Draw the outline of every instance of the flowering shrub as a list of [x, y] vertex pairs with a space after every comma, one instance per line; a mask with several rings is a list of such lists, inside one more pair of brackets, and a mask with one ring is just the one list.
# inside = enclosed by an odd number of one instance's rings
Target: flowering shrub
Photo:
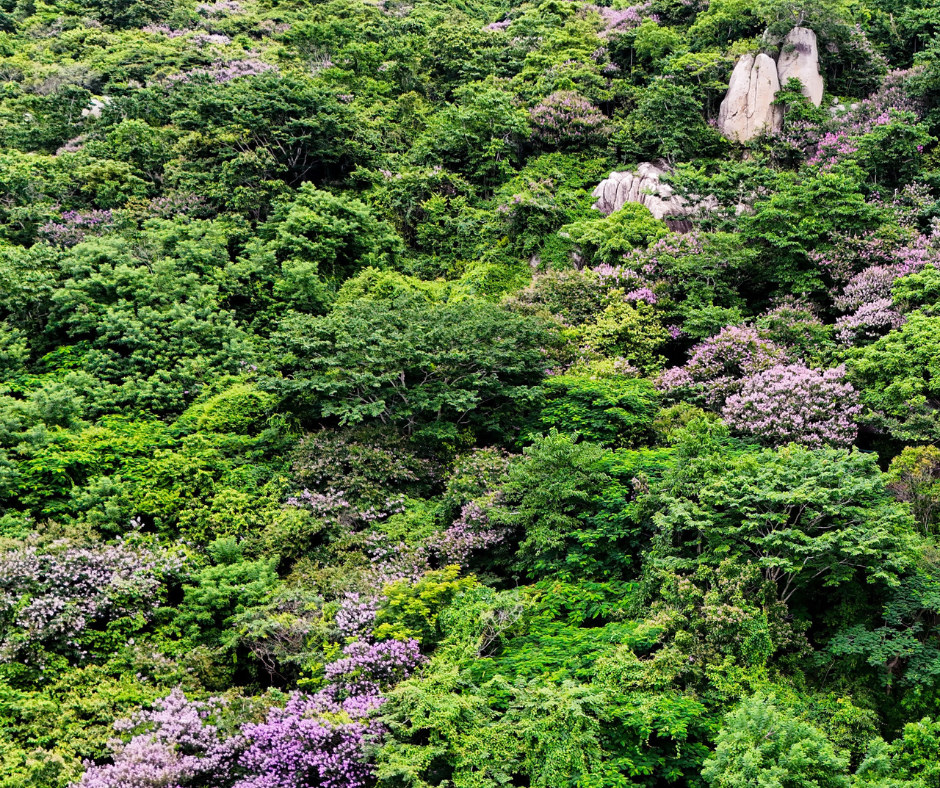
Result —
[[687, 390], [692, 394], [701, 398], [710, 406], [721, 406], [729, 396], [739, 391], [746, 377], [786, 361], [786, 352], [761, 336], [757, 329], [747, 326], [728, 326], [715, 336], [695, 346], [690, 359], [685, 366], [668, 370], [660, 378], [660, 386], [667, 391]]
[[424, 659], [420, 652], [419, 643], [413, 639], [402, 641], [393, 639], [375, 643], [360, 640], [347, 645], [343, 650], [344, 657], [325, 666], [325, 678], [331, 684], [327, 691], [333, 698], [345, 698], [353, 696], [372, 696], [408, 677]]
[[265, 722], [243, 726], [243, 732], [247, 745], [237, 764], [249, 774], [234, 782], [233, 788], [360, 788], [372, 784], [373, 771], [363, 754], [364, 746], [377, 743], [384, 730], [379, 723], [367, 717], [383, 703], [379, 695], [358, 696], [341, 704], [329, 700], [321, 693], [315, 696], [294, 693], [283, 708], [272, 707]]
[[265, 62], [254, 57], [239, 60], [217, 61], [205, 68], [197, 68], [168, 77], [166, 82], [181, 84], [189, 83], [195, 78], [208, 79], [217, 83], [223, 83], [245, 77], [255, 76], [270, 71], [280, 71], [277, 66]]
[[905, 318], [894, 308], [892, 299], [888, 297], [879, 299], [863, 304], [850, 315], [839, 318], [836, 323], [836, 336], [842, 344], [851, 345], [876, 339], [893, 329], [899, 328], [905, 323]]
[[466, 566], [473, 551], [494, 547], [505, 542], [509, 535], [506, 529], [491, 523], [488, 514], [489, 508], [483, 501], [475, 500], [469, 502], [462, 507], [459, 518], [452, 523], [435, 541], [434, 548], [440, 555], [445, 564]]
[[93, 210], [85, 212], [67, 211], [61, 214], [60, 222], [50, 221], [39, 227], [39, 233], [53, 244], [65, 247], [70, 247], [82, 242], [88, 236], [100, 236], [111, 230], [114, 225], [111, 210]]
[[614, 35], [638, 27], [646, 18], [656, 23], [660, 21], [658, 15], [650, 12], [653, 3], [648, 1], [621, 9], [591, 5], [587, 6], [586, 10], [594, 11], [600, 15], [603, 22], [603, 27], [599, 34], [602, 39], [606, 39]]
[[367, 635], [373, 628], [376, 615], [383, 599], [380, 595], [369, 596], [355, 592], [347, 592], [340, 603], [335, 620], [337, 627], [344, 638], [357, 638]]
[[854, 419], [861, 410], [855, 390], [845, 379], [845, 367], [825, 370], [810, 369], [800, 364], [778, 364], [748, 376], [742, 383], [739, 392], [729, 396], [721, 412], [724, 419], [733, 428], [772, 443], [798, 442], [816, 448], [826, 444], [849, 445], [854, 441], [857, 431]]
[[561, 91], [550, 95], [530, 110], [530, 120], [533, 127], [533, 138], [545, 145], [559, 147], [570, 145], [587, 145], [605, 142], [609, 132], [605, 116], [590, 101], [570, 91]]
[[230, 773], [244, 745], [243, 738], [217, 723], [228, 702], [215, 696], [205, 701], [189, 701], [179, 689], [175, 689], [166, 697], [156, 702], [153, 709], [139, 711], [129, 719], [115, 722], [117, 732], [134, 733], [127, 743], [119, 739], [110, 740], [110, 750], [113, 763], [99, 766], [89, 764], [76, 788], [159, 788], [197, 784], [210, 788], [228, 788], [231, 784]]
[[385, 728], [372, 717], [385, 701], [380, 691], [408, 677], [424, 661], [416, 640], [375, 642], [357, 641], [345, 647], [342, 658], [325, 666], [327, 686], [315, 695], [293, 692], [283, 707], [271, 707], [262, 722], [244, 722], [236, 728], [226, 700], [215, 696], [205, 701], [189, 701], [178, 688], [156, 703], [153, 710], [143, 710], [115, 724], [116, 731], [133, 734], [127, 743], [118, 739], [110, 741], [112, 763], [100, 766], [89, 764], [77, 788], [163, 788], [167, 786], [198, 786], [209, 788], [359, 788], [371, 783], [373, 773], [363, 748], [378, 742]]
[[181, 565], [165, 552], [119, 539], [114, 545], [73, 546], [64, 541], [54, 543], [43, 549], [29, 544], [0, 552], [0, 621], [3, 633], [0, 643], [0, 662], [24, 659], [39, 646], [55, 648], [80, 659], [88, 656], [79, 638], [87, 627], [116, 620], [124, 616], [139, 616], [145, 621], [151, 619], [160, 601], [160, 592], [164, 576]]
[[222, 16], [232, 14], [238, 14], [242, 12], [242, 5], [236, 0], [217, 0], [213, 3], [200, 3], [196, 5], [196, 9], [197, 13], [204, 14], [208, 16]]
[[343, 499], [358, 509], [380, 508], [399, 491], [412, 494], [421, 491], [438, 479], [439, 467], [432, 458], [419, 456], [403, 437], [394, 430], [371, 428], [354, 428], [345, 430], [321, 430], [305, 436], [294, 453], [293, 472], [300, 482], [325, 494], [330, 490], [343, 489]]

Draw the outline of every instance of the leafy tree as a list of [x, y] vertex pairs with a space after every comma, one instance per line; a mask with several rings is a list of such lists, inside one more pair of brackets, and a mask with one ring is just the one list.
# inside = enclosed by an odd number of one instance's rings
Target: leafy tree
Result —
[[619, 210], [606, 217], [583, 220], [563, 227], [560, 231], [581, 247], [584, 259], [597, 265], [602, 263], [615, 264], [620, 257], [635, 247], [645, 246], [669, 233], [664, 222], [654, 219], [646, 207], [638, 203], [627, 203]]
[[469, 426], [500, 436], [511, 436], [515, 415], [535, 405], [545, 363], [544, 344], [552, 339], [541, 322], [513, 314], [495, 305], [468, 299], [436, 307], [420, 296], [401, 296], [387, 301], [361, 300], [343, 304], [327, 317], [296, 316], [285, 320], [275, 340], [282, 349], [282, 367], [291, 377], [270, 382], [283, 395], [313, 407], [320, 418], [336, 417], [343, 426], [370, 420], [399, 425], [409, 434], [423, 433], [454, 439], [457, 429]]
[[576, 432], [589, 441], [610, 445], [621, 446], [636, 443], [649, 436], [659, 398], [653, 385], [647, 381], [616, 377], [606, 378], [566, 375], [548, 379], [545, 384], [546, 403], [540, 416], [541, 423], [567, 433]]
[[724, 725], [716, 738], [716, 753], [704, 763], [703, 775], [709, 785], [719, 788], [735, 788], [739, 786], [771, 784], [795, 788], [823, 786], [830, 788], [846, 788], [850, 785], [846, 759], [838, 755], [821, 730], [801, 720], [790, 711], [779, 707], [773, 698], [757, 695], [745, 699], [726, 717]]
[[900, 440], [935, 440], [940, 433], [937, 422], [938, 390], [938, 353], [940, 349], [940, 319], [915, 311], [900, 329], [890, 333], [869, 346], [852, 350], [847, 361], [848, 374], [859, 390], [863, 407], [862, 420]]
[[260, 236], [262, 242], [254, 253], [261, 261], [271, 257], [273, 263], [280, 266], [280, 276], [275, 285], [275, 294], [299, 310], [317, 312], [323, 311], [331, 300], [332, 292], [344, 281], [363, 269], [371, 267], [381, 269], [392, 267], [403, 250], [402, 242], [387, 223], [374, 218], [365, 204], [356, 199], [343, 199], [321, 190], [308, 183], [301, 187], [292, 201], [280, 205], [261, 229]]
[[893, 501], [873, 457], [855, 451], [835, 450], [810, 450], [791, 445], [782, 449], [743, 453], [736, 457], [694, 460], [665, 481], [661, 492], [653, 498], [657, 510], [652, 517], [659, 532], [652, 558], [665, 566], [694, 566], [701, 563], [713, 564], [728, 555], [755, 560], [767, 579], [777, 584], [780, 599], [785, 602], [799, 591], [821, 586], [837, 586], [861, 575], [870, 583], [896, 585], [911, 563], [911, 519], [906, 509]]
[[[884, 214], [878, 207], [867, 202], [861, 187], [859, 170], [851, 165], [799, 175], [786, 174], [781, 177], [773, 194], [755, 203], [753, 214], [742, 217], [741, 230], [747, 240], [758, 244], [775, 263], [767, 272], [767, 282], [781, 293], [810, 294], [820, 289], [823, 283], [818, 273], [809, 261], [808, 253], [825, 246], [832, 232], [862, 233], [875, 229], [884, 219]], [[814, 208], [825, 204], [826, 212], [820, 212]]]

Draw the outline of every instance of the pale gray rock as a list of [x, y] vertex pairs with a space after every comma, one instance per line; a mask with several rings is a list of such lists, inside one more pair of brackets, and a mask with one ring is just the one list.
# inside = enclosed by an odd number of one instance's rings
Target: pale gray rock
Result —
[[593, 207], [606, 215], [620, 209], [627, 203], [638, 203], [647, 207], [656, 219], [663, 219], [667, 216], [684, 216], [689, 212], [682, 197], [674, 196], [672, 187], [660, 181], [660, 176], [668, 170], [660, 163], [644, 162], [639, 164], [635, 172], [627, 171], [613, 172], [595, 188], [591, 195], [598, 199]]
[[795, 27], [785, 36], [777, 63], [777, 73], [779, 85], [784, 86], [789, 78], [797, 78], [803, 84], [803, 92], [816, 107], [821, 105], [824, 89], [823, 80], [819, 70], [819, 62], [817, 40], [813, 30], [802, 27]]
[[702, 198], [692, 195], [691, 202], [674, 193], [673, 189], [659, 178], [670, 170], [664, 161], [639, 163], [635, 171], [621, 171], [613, 172], [595, 188], [592, 194], [597, 200], [592, 207], [607, 215], [622, 208], [627, 203], [638, 203], [647, 207], [655, 218], [661, 220], [669, 219], [673, 223], [691, 216], [699, 210], [709, 211], [715, 209], [717, 202], [713, 196]]
[[104, 109], [112, 103], [110, 97], [93, 97], [88, 106], [81, 111], [82, 117], [87, 117], [100, 118]]
[[776, 63], [768, 55], [761, 53], [756, 55], [748, 54], [741, 57], [735, 66], [730, 81], [728, 91], [719, 110], [718, 125], [723, 135], [733, 141], [746, 142], [766, 131], [779, 131], [782, 119], [781, 109], [772, 105], [780, 86]]

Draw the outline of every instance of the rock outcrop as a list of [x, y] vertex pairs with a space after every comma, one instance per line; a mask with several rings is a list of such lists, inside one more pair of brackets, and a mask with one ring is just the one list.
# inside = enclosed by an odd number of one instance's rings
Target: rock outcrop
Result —
[[782, 114], [779, 108], [773, 106], [773, 101], [780, 86], [776, 62], [766, 54], [761, 53], [756, 55], [748, 54], [741, 57], [735, 66], [731, 77], [727, 94], [721, 104], [718, 119], [718, 126], [724, 136], [734, 141], [746, 142], [766, 131], [775, 131], [780, 128]]
[[93, 97], [88, 106], [81, 111], [81, 117], [87, 117], [100, 118], [104, 109], [111, 104], [111, 98], [106, 96], [104, 97]]
[[660, 181], [660, 176], [668, 170], [663, 164], [648, 162], [640, 163], [635, 172], [627, 171], [613, 172], [595, 188], [592, 194], [598, 201], [592, 206], [606, 215], [620, 209], [627, 203], [639, 203], [647, 207], [656, 219], [663, 219], [668, 216], [682, 217], [690, 213], [683, 198], [674, 195], [671, 187]]
[[821, 105], [824, 89], [823, 80], [819, 70], [819, 62], [817, 40], [814, 31], [808, 28], [796, 27], [789, 32], [784, 40], [777, 64], [778, 81], [782, 88], [789, 78], [796, 78], [803, 84], [803, 92], [816, 107]]
[[691, 202], [675, 194], [671, 187], [659, 178], [669, 170], [668, 164], [661, 160], [657, 162], [644, 162], [639, 164], [635, 171], [625, 171], [613, 172], [595, 188], [591, 195], [598, 199], [592, 207], [607, 215], [622, 208], [626, 203], [638, 203], [647, 207], [655, 218], [664, 221], [670, 229], [676, 232], [689, 232], [694, 228], [690, 217], [698, 211], [716, 210], [717, 202], [712, 195], [701, 199], [692, 194]]
[[778, 131], [782, 122], [782, 109], [772, 105], [777, 92], [792, 77], [802, 82], [804, 94], [817, 106], [821, 104], [824, 87], [819, 68], [818, 47], [815, 33], [810, 28], [796, 27], [791, 30], [784, 39], [777, 62], [765, 53], [744, 55], [737, 62], [730, 79], [728, 90], [719, 110], [718, 126], [724, 136], [733, 141], [746, 142], [767, 131]]

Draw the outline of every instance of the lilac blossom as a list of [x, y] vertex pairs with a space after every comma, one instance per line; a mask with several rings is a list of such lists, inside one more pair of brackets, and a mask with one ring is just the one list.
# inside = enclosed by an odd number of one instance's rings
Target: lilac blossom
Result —
[[750, 375], [743, 382], [739, 392], [729, 396], [721, 412], [723, 419], [733, 428], [773, 443], [799, 442], [811, 447], [819, 447], [826, 444], [850, 445], [856, 437], [857, 429], [854, 419], [861, 410], [855, 390], [845, 379], [844, 366], [826, 370], [811, 369], [800, 364], [778, 364]]
[[82, 242], [88, 236], [100, 236], [111, 230], [114, 225], [112, 214], [110, 210], [92, 210], [87, 212], [67, 211], [61, 214], [59, 221], [50, 221], [40, 227], [38, 233], [53, 244], [59, 246], [70, 247]]
[[624, 301], [632, 302], [643, 301], [651, 305], [655, 305], [658, 300], [654, 292], [647, 287], [642, 287], [627, 293], [624, 297]]
[[234, 15], [242, 12], [242, 5], [236, 0], [217, 0], [213, 3], [200, 3], [196, 5], [196, 12], [210, 16]]
[[851, 136], [846, 131], [828, 132], [818, 141], [816, 153], [806, 162], [811, 166], [819, 166], [824, 169], [830, 169], [841, 160], [858, 151], [858, 147]]
[[390, 516], [404, 511], [404, 498], [400, 496], [387, 497], [379, 506], [369, 505], [363, 508], [354, 507], [348, 500], [344, 491], [339, 491], [329, 488], [323, 493], [313, 492], [305, 488], [299, 495], [288, 498], [286, 504], [293, 507], [309, 509], [314, 515], [328, 524], [346, 527], [383, 520]]
[[[459, 518], [436, 539], [433, 546], [446, 563], [466, 566], [472, 551], [487, 549], [506, 542], [509, 534], [506, 529], [492, 525], [489, 519], [487, 499], [469, 501], [462, 506]], [[491, 495], [489, 502], [493, 500]]]
[[189, 83], [195, 78], [207, 78], [218, 83], [224, 83], [240, 78], [254, 76], [271, 71], [279, 72], [277, 66], [262, 61], [253, 57], [240, 60], [218, 61], [207, 67], [194, 69], [167, 77], [166, 82], [182, 84]]
[[808, 255], [837, 283], [849, 283], [855, 275], [875, 266], [889, 267], [897, 271], [898, 277], [917, 271], [929, 262], [937, 259], [936, 238], [918, 233], [901, 244], [880, 236], [873, 231], [859, 235], [836, 235], [827, 249], [812, 252]]
[[605, 116], [588, 100], [571, 91], [560, 91], [550, 95], [530, 110], [530, 120], [533, 127], [533, 137], [546, 144], [556, 145], [597, 142], [605, 139], [609, 131]]
[[335, 619], [337, 627], [344, 638], [359, 638], [366, 637], [372, 631], [378, 610], [386, 597], [379, 595], [366, 596], [356, 592], [347, 592], [340, 604]]
[[374, 642], [358, 641], [345, 646], [341, 658], [325, 666], [326, 686], [314, 695], [294, 691], [283, 707], [270, 707], [263, 721], [225, 726], [227, 701], [219, 698], [189, 702], [178, 688], [156, 703], [152, 711], [141, 711], [115, 725], [116, 731], [132, 734], [128, 742], [115, 739], [109, 743], [113, 763], [100, 766], [86, 763], [86, 771], [76, 788], [157, 788], [197, 785], [214, 788], [355, 788], [372, 784], [374, 773], [365, 749], [379, 742], [386, 729], [373, 717], [386, 701], [381, 691], [408, 677], [425, 661], [415, 640]]
[[165, 574], [180, 569], [180, 561], [165, 552], [119, 539], [114, 545], [97, 545], [93, 547], [76, 547], [64, 542], [56, 542], [43, 549], [29, 544], [0, 553], [0, 618], [7, 618], [6, 634], [0, 642], [0, 662], [24, 658], [36, 644], [55, 642], [65, 646], [79, 658], [86, 656], [76, 639], [90, 625], [136, 615], [148, 620], [153, 616], [160, 601], [159, 594]]
[[748, 326], [727, 326], [716, 335], [700, 343], [693, 348], [691, 358], [685, 366], [668, 370], [661, 376], [660, 386], [668, 391], [686, 389], [702, 397], [709, 406], [719, 406], [730, 396], [740, 390], [745, 378], [786, 361], [786, 352], [774, 343], [762, 337], [756, 328]]
[[511, 24], [512, 20], [507, 19], [500, 21], [491, 23], [482, 28], [487, 31], [494, 32], [502, 32], [506, 30]]
[[187, 700], [181, 690], [175, 689], [166, 697], [155, 702], [153, 710], [138, 711], [129, 719], [115, 722], [117, 732], [134, 732], [132, 738], [126, 743], [119, 739], [112, 739], [109, 743], [113, 763], [99, 766], [87, 762], [85, 772], [75, 788], [160, 788], [192, 784], [196, 781], [207, 788], [221, 788], [229, 786], [229, 775], [244, 744], [242, 737], [228, 735], [213, 721], [227, 705], [223, 699], [211, 698], [204, 702]]
[[150, 200], [148, 204], [148, 213], [161, 218], [171, 218], [177, 216], [191, 215], [203, 212], [208, 208], [204, 198], [195, 194], [172, 192], [163, 196]]
[[408, 545], [403, 542], [393, 543], [383, 534], [375, 533], [367, 537], [371, 566], [367, 574], [368, 579], [374, 588], [381, 588], [389, 584], [404, 581], [416, 583], [424, 573], [431, 569], [429, 549], [422, 545]]
[[88, 135], [80, 135], [67, 141], [65, 145], [57, 149], [55, 155], [57, 156], [65, 154], [76, 153], [83, 149]]
[[373, 783], [374, 773], [363, 752], [366, 746], [379, 741], [384, 732], [383, 726], [369, 716], [385, 702], [379, 694], [355, 696], [342, 703], [333, 702], [322, 692], [313, 696], [295, 692], [283, 708], [273, 707], [263, 723], [245, 725], [242, 729], [247, 745], [237, 762], [246, 775], [234, 783], [233, 788], [363, 788]]
[[836, 336], [840, 342], [847, 345], [858, 344], [864, 341], [872, 341], [894, 329], [900, 328], [907, 320], [894, 308], [892, 299], [888, 297], [875, 300], [869, 303], [864, 304], [851, 314], [840, 318], [836, 322]]
[[876, 265], [866, 269], [852, 277], [841, 294], [834, 299], [835, 306], [842, 311], [846, 312], [857, 309], [867, 303], [890, 297], [892, 288], [897, 279], [909, 272], [904, 267], [897, 265]]
[[659, 23], [660, 19], [656, 14], [650, 13], [653, 4], [649, 1], [631, 6], [625, 9], [616, 9], [592, 5], [586, 6], [586, 10], [594, 11], [601, 16], [604, 26], [599, 34], [604, 40], [614, 34], [623, 32], [639, 26], [646, 19]]
[[328, 683], [327, 691], [335, 698], [363, 695], [372, 695], [390, 687], [407, 678], [413, 673], [416, 667], [424, 662], [418, 642], [412, 638], [407, 641], [387, 640], [375, 643], [360, 640], [347, 645], [343, 650], [343, 657], [325, 666], [325, 677]]

